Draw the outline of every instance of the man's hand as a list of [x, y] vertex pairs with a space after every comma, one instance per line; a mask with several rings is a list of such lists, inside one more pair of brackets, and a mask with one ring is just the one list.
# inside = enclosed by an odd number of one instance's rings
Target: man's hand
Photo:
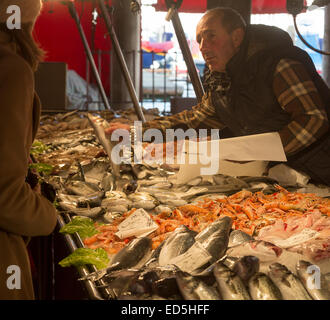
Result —
[[115, 130], [120, 129], [130, 130], [130, 125], [128, 124], [117, 122], [113, 122], [112, 124], [111, 122], [109, 127], [105, 129], [105, 134], [107, 135], [111, 135]]

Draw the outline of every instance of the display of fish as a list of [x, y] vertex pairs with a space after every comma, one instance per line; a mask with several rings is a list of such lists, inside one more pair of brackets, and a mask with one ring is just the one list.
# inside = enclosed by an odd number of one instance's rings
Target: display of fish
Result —
[[312, 300], [299, 278], [294, 274], [285, 266], [278, 263], [274, 263], [269, 266], [270, 271], [269, 274], [271, 278], [280, 290], [285, 300]]
[[166, 239], [164, 244], [160, 252], [158, 260], [160, 267], [171, 263], [171, 260], [187, 251], [195, 242], [195, 236], [197, 233], [190, 230], [185, 226], [181, 226], [176, 228], [174, 232]]
[[250, 294], [254, 301], [255, 300], [283, 300], [283, 296], [278, 288], [270, 278], [265, 273], [259, 272], [252, 276], [248, 283], [249, 289]]
[[217, 262], [214, 267], [213, 272], [217, 282], [219, 291], [222, 299], [225, 300], [252, 300], [247, 289], [240, 277], [227, 267], [227, 266], [220, 262]]
[[176, 272], [176, 280], [181, 293], [185, 300], [222, 300], [218, 292], [215, 288], [208, 285], [202, 280], [196, 277], [194, 277], [187, 273], [180, 271]]
[[298, 276], [304, 285], [306, 289], [312, 298], [316, 300], [330, 300], [330, 287], [329, 283], [321, 272], [319, 267], [307, 261], [301, 260], [297, 262], [296, 268]]
[[[139, 164], [123, 164], [114, 167], [98, 140], [103, 125], [107, 125], [103, 118], [113, 120], [113, 114], [101, 113], [102, 118], [93, 113], [92, 121], [96, 121], [98, 133], [92, 131], [86, 112], [76, 112], [43, 117], [40, 132], [46, 147], [37, 160], [54, 165], [53, 173], [49, 178], [57, 189], [57, 208], [64, 213], [92, 218], [92, 225], [98, 233], [84, 240], [84, 245], [90, 249], [104, 248], [111, 259], [111, 264], [103, 280], [112, 284], [112, 298], [120, 299], [128, 296], [139, 299], [183, 298], [207, 299], [232, 297], [240, 281], [249, 289], [248, 295], [253, 299], [279, 299], [278, 288], [284, 299], [303, 298], [306, 290], [313, 299], [328, 299], [327, 278], [322, 277], [320, 289], [306, 287], [303, 294], [299, 280], [305, 286], [309, 286], [309, 266], [301, 262], [297, 265], [297, 277], [287, 269], [281, 255], [284, 250], [280, 243], [272, 244], [272, 237], [261, 238], [269, 228], [282, 227], [274, 236], [281, 236], [290, 231], [299, 233], [303, 228], [310, 228], [319, 233], [329, 230], [329, 201], [301, 191], [291, 192], [297, 190], [294, 186], [288, 190], [276, 185], [277, 181], [266, 176], [258, 177], [233, 177], [219, 174], [207, 177], [198, 176], [180, 185], [176, 184], [175, 176], [180, 166]], [[118, 225], [139, 208], [146, 209], [151, 219], [160, 226], [144, 240], [131, 237], [120, 240], [116, 235]], [[292, 247], [310, 261], [326, 260], [329, 254], [325, 243], [316, 237], [307, 249], [307, 243], [298, 244], [299, 249]], [[190, 274], [179, 274], [176, 278], [174, 270], [161, 274], [157, 267], [181, 256], [175, 263]], [[213, 284], [205, 283], [205, 277], [212, 275]], [[122, 271], [115, 283], [115, 270]], [[191, 259], [191, 267], [184, 269], [189, 263], [184, 259]], [[197, 261], [204, 262], [194, 270]], [[265, 270], [271, 262], [269, 275]], [[274, 264], [280, 258], [282, 265]], [[227, 296], [220, 291], [225, 287]], [[194, 286], [187, 286], [188, 279]], [[128, 269], [133, 267], [137, 269], [133, 272]], [[318, 250], [323, 246], [322, 255]], [[180, 283], [182, 291], [177, 291]], [[259, 269], [266, 273], [260, 275]], [[304, 219], [304, 225], [298, 219]], [[212, 260], [207, 260], [211, 254]]]

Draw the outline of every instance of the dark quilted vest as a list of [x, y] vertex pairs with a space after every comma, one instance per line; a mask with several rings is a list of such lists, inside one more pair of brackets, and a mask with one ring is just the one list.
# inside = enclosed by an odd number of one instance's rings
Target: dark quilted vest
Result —
[[[315, 69], [313, 62], [305, 51], [293, 46], [292, 41], [287, 33], [278, 28], [262, 25], [249, 25], [239, 52], [231, 60], [226, 67], [232, 82], [228, 95], [228, 107], [216, 105], [216, 109], [219, 119], [228, 126], [234, 136], [248, 135], [276, 131], [287, 125], [291, 121], [290, 115], [283, 110], [278, 103], [272, 89], [274, 71], [279, 61], [284, 58], [294, 59], [303, 63], [315, 84], [326, 106], [328, 116], [330, 120], [330, 90]], [[287, 164], [296, 169], [304, 171], [310, 175], [314, 181], [330, 185], [330, 137], [329, 132], [309, 147], [289, 159]]]

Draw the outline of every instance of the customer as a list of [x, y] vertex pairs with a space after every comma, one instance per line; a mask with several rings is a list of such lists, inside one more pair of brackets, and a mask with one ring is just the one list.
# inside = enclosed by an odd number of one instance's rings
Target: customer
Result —
[[[52, 232], [56, 224], [57, 213], [52, 203], [42, 196], [36, 187], [34, 191], [25, 181], [28, 169], [30, 148], [38, 128], [40, 112], [40, 102], [34, 90], [34, 73], [42, 56], [42, 52], [33, 40], [32, 33], [34, 23], [41, 9], [41, 0], [1, 0], [0, 5], [0, 140], [0, 292], [0, 299], [34, 299], [34, 293], [29, 259], [26, 246], [29, 237], [47, 235]], [[7, 13], [7, 8], [12, 5], [20, 7], [21, 19], [21, 29], [8, 29], [7, 19], [12, 15]]]
[[[330, 140], [328, 119], [330, 115], [330, 90], [317, 72], [311, 60], [306, 52], [294, 46], [290, 37], [287, 33], [278, 28], [264, 25], [246, 25], [241, 16], [235, 11], [229, 8], [216, 8], [206, 12], [199, 22], [197, 28], [197, 39], [201, 52], [210, 71], [205, 78], [205, 94], [201, 102], [190, 111], [185, 111], [171, 116], [158, 118], [143, 125], [143, 130], [150, 128], [158, 128], [164, 132], [169, 128], [213, 128], [230, 130], [232, 136], [239, 136], [272, 132], [279, 132], [288, 161], [288, 165], [309, 175], [313, 182], [330, 185]], [[105, 132], [110, 135], [116, 128], [131, 129], [128, 125], [113, 123]]]

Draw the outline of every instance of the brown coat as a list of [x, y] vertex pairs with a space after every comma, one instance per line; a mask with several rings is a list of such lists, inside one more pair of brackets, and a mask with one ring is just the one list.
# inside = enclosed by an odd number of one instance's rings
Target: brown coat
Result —
[[[52, 232], [56, 224], [57, 213], [54, 207], [47, 199], [33, 191], [25, 181], [27, 171], [30, 148], [38, 128], [40, 113], [40, 102], [34, 91], [34, 80], [33, 71], [24, 59], [18, 55], [15, 43], [11, 42], [7, 34], [0, 31], [0, 299], [34, 299], [33, 287], [29, 260], [25, 242], [28, 237], [48, 235]], [[20, 289], [8, 289], [7, 285], [18, 273], [6, 269], [12, 265], [19, 266], [21, 273]], [[14, 280], [13, 284], [20, 284]]]

